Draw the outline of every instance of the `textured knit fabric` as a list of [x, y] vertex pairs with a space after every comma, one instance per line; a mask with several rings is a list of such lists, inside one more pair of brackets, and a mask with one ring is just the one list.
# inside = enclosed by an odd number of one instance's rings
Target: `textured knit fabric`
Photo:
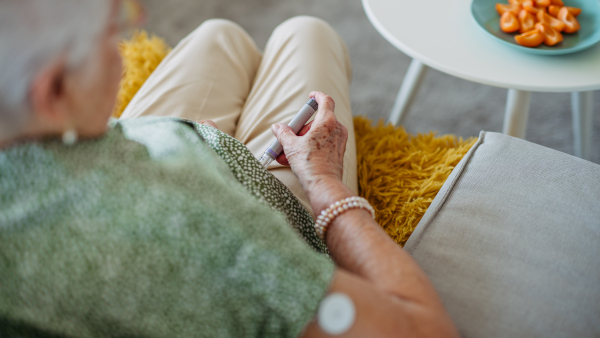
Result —
[[239, 182], [228, 166], [189, 125], [168, 119], [144, 119], [120, 123], [99, 140], [81, 142], [69, 148], [56, 141], [24, 144], [0, 152], [0, 336], [119, 337], [293, 337], [298, 335], [314, 315], [332, 277], [334, 266], [327, 257], [314, 251], [288, 225], [284, 214], [274, 211], [267, 198], [258, 198]]
[[191, 122], [199, 133], [211, 147], [215, 151], [223, 158], [236, 178], [256, 197], [280, 213], [284, 214], [290, 226], [295, 230], [317, 251], [329, 255], [328, 249], [318, 236], [315, 230], [315, 222], [311, 215], [294, 195], [283, 183], [278, 180], [257, 161], [247, 147], [234, 138], [212, 127], [197, 123]]
[[500, 134], [482, 132], [478, 141], [453, 172], [444, 185], [405, 246], [429, 277], [440, 295], [446, 308], [464, 337], [600, 337], [600, 166], [590, 162], [522, 140]]

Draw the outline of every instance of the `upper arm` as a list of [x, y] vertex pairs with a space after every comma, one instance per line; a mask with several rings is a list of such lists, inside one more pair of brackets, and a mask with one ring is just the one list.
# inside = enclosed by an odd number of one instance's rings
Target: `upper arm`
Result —
[[[454, 325], [440, 303], [429, 302], [421, 304], [411, 300], [406, 300], [386, 292], [378, 288], [370, 282], [348, 272], [338, 269], [335, 274], [328, 293], [343, 293], [351, 299], [355, 309], [355, 317], [353, 325], [343, 334], [334, 336], [339, 338], [356, 337], [454, 337], [458, 336]], [[322, 331], [316, 315], [302, 335], [303, 338], [335, 337]]]

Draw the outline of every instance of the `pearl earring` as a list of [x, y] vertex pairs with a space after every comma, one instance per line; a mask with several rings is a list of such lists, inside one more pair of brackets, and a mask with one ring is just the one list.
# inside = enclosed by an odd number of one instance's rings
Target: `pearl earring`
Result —
[[63, 133], [62, 137], [62, 141], [64, 145], [70, 146], [75, 144], [78, 138], [77, 132], [72, 128], [70, 128]]

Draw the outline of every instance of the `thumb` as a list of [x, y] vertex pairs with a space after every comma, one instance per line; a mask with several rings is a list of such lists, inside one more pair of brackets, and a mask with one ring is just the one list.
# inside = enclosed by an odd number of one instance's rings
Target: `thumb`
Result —
[[285, 150], [287, 144], [288, 145], [289, 145], [297, 135], [296, 136], [294, 132], [289, 126], [282, 123], [276, 123], [278, 124], [273, 124], [271, 128], [273, 133]]

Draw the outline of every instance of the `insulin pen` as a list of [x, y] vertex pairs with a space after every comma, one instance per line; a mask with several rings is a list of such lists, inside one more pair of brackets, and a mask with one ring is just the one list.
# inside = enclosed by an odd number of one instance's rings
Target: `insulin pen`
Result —
[[[311, 98], [302, 108], [296, 115], [288, 125], [294, 132], [296, 135], [306, 123], [318, 109], [318, 105], [316, 101]], [[283, 150], [282, 146], [278, 140], [274, 140], [271, 144], [266, 150], [260, 160], [260, 162], [265, 168], [281, 154]]]

